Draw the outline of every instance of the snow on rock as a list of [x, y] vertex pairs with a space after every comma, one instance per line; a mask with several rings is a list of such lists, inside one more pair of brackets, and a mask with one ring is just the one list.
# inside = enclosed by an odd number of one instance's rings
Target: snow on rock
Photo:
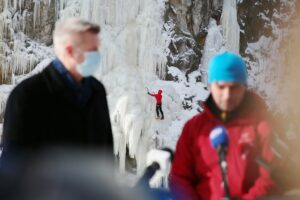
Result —
[[[6, 102], [12, 89], [14, 88], [14, 85], [7, 85], [4, 84], [0, 85], [0, 122], [2, 123], [3, 122], [4, 110], [5, 110]], [[0, 134], [2, 134], [2, 124], [1, 124], [0, 125], [1, 127]]]
[[[257, 7], [256, 12], [257, 18], [257, 22], [252, 20], [248, 21], [243, 19], [242, 22], [245, 23], [243, 28], [245, 32], [243, 35], [243, 43], [246, 43], [244, 53], [244, 58], [247, 62], [249, 78], [249, 86], [257, 91], [266, 99], [267, 103], [271, 106], [275, 104], [282, 104], [282, 99], [278, 98], [278, 94], [281, 93], [281, 79], [285, 70], [284, 58], [279, 49], [288, 39], [288, 34], [293, 27], [289, 25], [293, 20], [297, 1], [293, 0], [288, 1], [286, 0], [279, 0], [277, 1], [270, 1], [270, 3], [265, 2], [257, 2]], [[252, 2], [244, 1], [243, 9], [247, 11], [247, 6], [251, 5]], [[259, 31], [255, 26], [256, 23], [260, 27]], [[253, 10], [249, 9], [249, 12], [253, 14]], [[276, 109], [281, 109], [279, 105]]]
[[14, 84], [18, 84], [22, 81], [40, 72], [48, 65], [49, 65], [52, 60], [52, 58], [47, 58], [43, 60], [42, 60], [32, 71], [26, 74], [22, 75], [16, 76], [13, 78], [13, 82]]
[[[249, 66], [250, 66], [248, 70], [249, 76], [249, 85], [257, 90], [261, 94], [264, 96], [269, 104], [277, 104], [279, 99], [277, 96], [279, 92], [281, 81], [280, 79], [284, 73], [284, 55], [281, 55], [280, 48], [289, 32], [287, 28], [279, 28], [277, 24], [271, 23], [274, 24], [273, 31], [274, 36], [272, 37], [261, 36], [258, 41], [249, 43], [245, 51], [246, 54], [251, 55], [252, 59], [248, 57], [245, 58]], [[285, 16], [284, 14], [281, 15]]]

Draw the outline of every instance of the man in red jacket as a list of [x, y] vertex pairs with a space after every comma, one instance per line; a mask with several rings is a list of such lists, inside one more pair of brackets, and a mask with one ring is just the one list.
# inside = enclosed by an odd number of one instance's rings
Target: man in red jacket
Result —
[[269, 172], [262, 166], [258, 164], [257, 160], [260, 159], [269, 164], [273, 158], [273, 154], [269, 145], [271, 131], [268, 116], [267, 108], [263, 100], [253, 92], [247, 90], [247, 74], [245, 64], [241, 57], [229, 52], [225, 52], [212, 58], [209, 64], [208, 81], [211, 94], [205, 103], [203, 112], [195, 116], [186, 123], [177, 144], [175, 155], [170, 175], [170, 181], [171, 191], [176, 195], [175, 199], [194, 200], [198, 199], [207, 200], [219, 200], [225, 197], [224, 185], [221, 170], [218, 161], [218, 152], [213, 148], [209, 138], [212, 130], [215, 127], [220, 125], [225, 127], [228, 133], [229, 144], [228, 144], [226, 157], [227, 163], [227, 177], [230, 196], [234, 199], [252, 200], [260, 197], [267, 196], [274, 192], [276, 187], [270, 176]]
[[159, 112], [161, 115], [161, 120], [165, 119], [164, 118], [164, 114], [162, 110], [162, 90], [160, 89], [157, 94], [152, 94], [148, 92], [148, 95], [155, 97], [156, 101], [156, 110], [157, 118], [159, 118]]

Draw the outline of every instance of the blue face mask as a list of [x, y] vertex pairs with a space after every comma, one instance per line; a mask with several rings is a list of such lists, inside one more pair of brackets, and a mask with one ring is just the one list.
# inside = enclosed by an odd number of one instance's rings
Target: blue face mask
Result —
[[85, 52], [85, 59], [82, 63], [77, 65], [76, 68], [78, 72], [82, 77], [86, 77], [95, 75], [95, 73], [99, 67], [99, 66], [101, 59], [101, 55], [99, 51], [88, 51], [90, 52]]

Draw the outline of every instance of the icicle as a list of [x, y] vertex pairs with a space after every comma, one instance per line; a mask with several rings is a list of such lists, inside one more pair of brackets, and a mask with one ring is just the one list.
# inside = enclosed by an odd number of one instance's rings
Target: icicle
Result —
[[11, 78], [12, 80], [11, 84], [14, 85], [15, 85], [15, 76], [13, 71]]
[[17, 0], [14, 0], [14, 5], [13, 5], [15, 10], [17, 10], [17, 5], [18, 7]]
[[18, 0], [19, 9], [22, 10], [23, 4], [23, 0]]
[[34, 15], [33, 23], [33, 27], [36, 28], [37, 24], [41, 23], [40, 22], [40, 0], [34, 0], [34, 12], [33, 17]]
[[223, 34], [225, 41], [225, 43], [227, 50], [237, 53], [239, 53], [240, 41], [240, 29], [239, 25], [237, 21], [237, 9], [236, 0], [225, 0], [223, 4], [223, 9], [221, 18], [221, 22], [223, 29]]
[[4, 10], [7, 10], [9, 6], [8, 3], [9, 5], [9, 0], [4, 0]]
[[22, 29], [23, 33], [25, 33], [26, 27], [26, 22], [27, 10], [24, 10], [22, 16]]
[[208, 65], [209, 61], [211, 58], [212, 57], [221, 51], [224, 50], [223, 45], [223, 36], [221, 32], [221, 29], [217, 24], [216, 20], [212, 19], [211, 18], [208, 27], [208, 31], [207, 36], [205, 42], [203, 54], [200, 67], [199, 68], [200, 73], [202, 77], [202, 82], [205, 84], [207, 84], [207, 77]]

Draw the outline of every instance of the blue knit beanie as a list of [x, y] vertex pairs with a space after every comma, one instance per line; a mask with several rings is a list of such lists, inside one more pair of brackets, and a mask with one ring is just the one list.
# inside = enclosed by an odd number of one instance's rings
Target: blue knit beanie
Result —
[[236, 82], [241, 83], [247, 85], [247, 74], [246, 67], [245, 63], [241, 57], [233, 53], [227, 52], [223, 52], [225, 53], [219, 54], [217, 55], [212, 58], [209, 63], [208, 76], [208, 84], [212, 84], [214, 82]]

